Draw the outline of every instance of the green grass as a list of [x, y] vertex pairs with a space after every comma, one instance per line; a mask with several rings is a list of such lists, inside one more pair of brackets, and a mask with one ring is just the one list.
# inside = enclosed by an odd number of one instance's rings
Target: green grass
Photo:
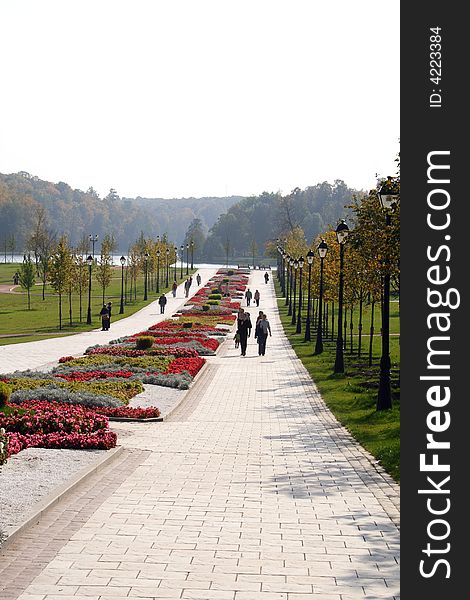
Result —
[[[72, 296], [72, 324], [70, 324], [68, 295], [63, 297], [62, 308], [62, 330], [59, 329], [58, 297], [50, 287], [46, 286], [46, 298], [42, 301], [42, 285], [35, 286], [31, 293], [31, 310], [28, 310], [27, 293], [20, 288], [16, 288], [22, 293], [16, 294], [0, 293], [0, 345], [4, 345], [69, 335], [98, 328], [100, 324], [99, 312], [102, 306], [102, 293], [98, 282], [92, 279], [92, 301], [91, 305], [92, 319], [92, 325], [86, 325], [88, 301], [88, 292], [82, 296], [82, 321], [80, 322], [78, 293]], [[121, 267], [116, 267], [113, 271], [113, 276], [110, 286], [106, 289], [105, 302], [111, 301], [113, 305], [112, 323], [131, 315], [156, 299], [155, 284], [148, 287], [148, 300], [144, 302], [144, 281], [142, 275], [137, 282], [137, 299], [128, 300], [124, 307], [124, 315], [119, 315], [121, 292]], [[19, 268], [18, 264], [0, 264], [0, 284], [12, 284], [13, 275]], [[184, 270], [182, 280], [177, 269], [178, 284], [186, 278]], [[170, 289], [160, 285], [160, 294]], [[173, 275], [171, 271], [169, 281], [171, 286]]]
[[360, 360], [357, 356], [357, 333], [358, 313], [357, 308], [353, 314], [353, 342], [354, 354], [350, 354], [349, 317], [348, 312], [348, 331], [347, 348], [344, 352], [345, 375], [333, 374], [336, 349], [336, 340], [324, 339], [324, 350], [322, 354], [314, 355], [316, 330], [312, 328], [311, 342], [304, 342], [305, 322], [302, 323], [302, 334], [295, 334], [295, 326], [291, 324], [291, 316], [288, 316], [284, 298], [280, 298], [281, 292], [277, 281], [275, 281], [281, 320], [285, 332], [295, 352], [309, 372], [327, 405], [336, 417], [350, 432], [358, 442], [372, 454], [397, 482], [400, 478], [400, 402], [399, 359], [399, 305], [395, 301], [390, 304], [390, 330], [392, 334], [390, 338], [390, 353], [392, 364], [392, 389], [393, 395], [392, 410], [376, 411], [376, 407], [381, 349], [380, 324], [380, 309], [376, 306], [375, 315], [375, 328], [376, 334], [373, 339], [372, 366], [368, 367], [368, 359], [370, 316], [370, 307], [366, 308], [363, 317], [362, 354]]

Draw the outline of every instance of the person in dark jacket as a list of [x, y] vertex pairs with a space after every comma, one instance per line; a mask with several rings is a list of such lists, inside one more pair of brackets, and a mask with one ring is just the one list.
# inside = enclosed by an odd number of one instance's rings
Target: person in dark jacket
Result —
[[107, 304], [108, 313], [109, 317], [108, 329], [109, 329], [111, 320], [112, 310], [112, 304], [110, 300]]
[[159, 299], [158, 302], [160, 306], [160, 313], [163, 314], [165, 310], [166, 302], [167, 304], [167, 299], [165, 294], [162, 294]]
[[106, 304], [103, 304], [102, 308], [100, 312], [101, 319], [102, 325], [102, 331], [106, 331], [109, 330], [109, 325], [110, 321], [108, 308]]
[[239, 312], [237, 323], [238, 327], [237, 331], [240, 336], [240, 347], [242, 356], [246, 356], [247, 344], [247, 340], [251, 333], [252, 325], [249, 312]]
[[269, 276], [267, 272], [266, 271], [264, 275], [265, 283], [267, 284], [269, 280]]

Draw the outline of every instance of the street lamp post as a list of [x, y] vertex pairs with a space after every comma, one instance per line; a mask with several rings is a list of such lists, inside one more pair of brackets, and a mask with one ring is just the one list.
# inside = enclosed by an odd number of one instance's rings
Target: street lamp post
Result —
[[290, 261], [289, 263], [290, 258], [288, 254], [284, 250], [285, 272], [285, 305], [288, 306], [289, 304], [289, 289]]
[[292, 315], [291, 324], [294, 325], [296, 324], [296, 298], [297, 276], [297, 272], [299, 265], [298, 259], [294, 259], [293, 262], [294, 279], [293, 286], [294, 293], [293, 296], [292, 311]]
[[307, 261], [309, 269], [308, 274], [308, 282], [307, 305], [307, 314], [305, 328], [305, 332], [304, 341], [311, 341], [310, 313], [311, 315], [311, 272], [314, 256], [314, 252], [310, 249], [307, 254]]
[[290, 290], [289, 293], [288, 314], [288, 316], [292, 316], [292, 304], [293, 288], [293, 284], [294, 262], [294, 258], [290, 255], [289, 260], [290, 273], [289, 280], [290, 278], [289, 285]]
[[186, 247], [186, 275], [189, 275], [189, 245], [187, 242]]
[[315, 349], [315, 354], [319, 354], [323, 352], [323, 337], [322, 339], [323, 331], [322, 332], [323, 324], [323, 261], [326, 256], [328, 251], [328, 247], [325, 241], [322, 240], [317, 249], [320, 259], [320, 284], [319, 295], [318, 318], [317, 333]]
[[168, 289], [169, 283], [169, 277], [170, 263], [170, 259], [169, 254], [170, 256], [170, 250], [168, 246], [166, 249], [166, 275], [165, 284]]
[[178, 247], [174, 246], [175, 257], [174, 268], [174, 280], [176, 283], [177, 277], [177, 248]]
[[98, 240], [99, 237], [97, 233], [96, 235], [90, 234], [89, 236], [89, 240], [92, 244], [92, 258], [94, 262], [95, 252], [95, 244]]
[[92, 271], [92, 265], [94, 261], [92, 255], [89, 255], [86, 260], [87, 263], [89, 268], [89, 272], [88, 293], [88, 301], [87, 320], [87, 324], [92, 324], [91, 311], [91, 291], [92, 279], [91, 275]]
[[190, 246], [191, 250], [191, 271], [194, 267], [194, 242], [191, 238]]
[[156, 293], [159, 294], [160, 292], [160, 284], [159, 286], [160, 278], [160, 250], [158, 249], [156, 253], [157, 255], [157, 268], [156, 287]]
[[181, 261], [180, 276], [181, 280], [183, 277], [183, 269], [184, 251], [184, 245], [181, 245]]
[[[389, 346], [390, 295], [390, 259], [387, 251], [385, 262], [385, 273], [383, 279], [382, 327], [382, 351], [380, 363], [380, 369], [379, 386], [376, 410], [381, 410], [392, 409], [391, 376], [390, 377], [391, 364]], [[391, 217], [390, 210], [394, 208], [398, 200], [399, 193], [397, 184], [389, 176], [387, 181], [382, 185], [378, 193], [382, 208], [385, 213], [386, 223], [386, 227], [385, 232], [388, 237], [391, 223]]]
[[343, 325], [343, 301], [344, 279], [344, 247], [349, 231], [349, 229], [344, 220], [341, 220], [336, 229], [337, 240], [340, 246], [340, 263], [339, 286], [338, 319], [338, 331], [336, 345], [336, 357], [334, 367], [334, 373], [344, 373], [343, 337], [342, 331]]
[[297, 334], [300, 334], [302, 326], [301, 325], [302, 297], [303, 295], [302, 292], [302, 277], [304, 262], [305, 262], [303, 256], [301, 256], [298, 261], [299, 267], [299, 301], [297, 318], [296, 331]]
[[144, 256], [144, 300], [145, 302], [148, 298], [147, 289], [147, 278], [148, 262], [149, 254], [146, 252]]
[[124, 312], [124, 267], [126, 260], [127, 259], [123, 256], [120, 257], [121, 269], [121, 296], [120, 309], [119, 314], [123, 314]]

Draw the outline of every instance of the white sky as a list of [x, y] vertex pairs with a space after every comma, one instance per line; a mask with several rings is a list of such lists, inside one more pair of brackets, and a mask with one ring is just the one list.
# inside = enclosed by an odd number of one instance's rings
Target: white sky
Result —
[[375, 186], [375, 175], [396, 174], [394, 160], [399, 149], [399, 0], [98, 0], [3, 0], [0, 5], [0, 51], [3, 83], [0, 98], [0, 173], [10, 173], [22, 170], [52, 182], [64, 181], [84, 191], [91, 185], [104, 197], [112, 186], [122, 196], [164, 197], [246, 195], [280, 190], [284, 193], [323, 181], [342, 179], [352, 187], [368, 189]]

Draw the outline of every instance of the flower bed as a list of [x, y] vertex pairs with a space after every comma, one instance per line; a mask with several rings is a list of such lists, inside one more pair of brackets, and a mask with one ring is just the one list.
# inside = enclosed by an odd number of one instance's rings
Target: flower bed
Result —
[[74, 406], [53, 402], [47, 402], [29, 401], [22, 406], [28, 410], [24, 411], [13, 410], [8, 416], [0, 412], [0, 427], [4, 429], [8, 438], [7, 451], [7, 456], [11, 456], [28, 447], [61, 448], [92, 449], [109, 449], [116, 445], [117, 435], [108, 429], [108, 417], [80, 406]]

